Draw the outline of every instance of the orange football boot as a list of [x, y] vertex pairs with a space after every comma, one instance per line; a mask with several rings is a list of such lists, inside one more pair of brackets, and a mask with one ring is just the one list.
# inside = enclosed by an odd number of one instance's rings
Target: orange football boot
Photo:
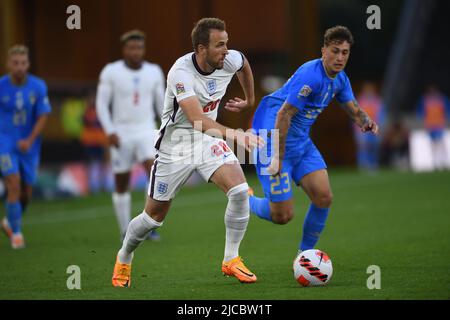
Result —
[[222, 271], [224, 275], [229, 276], [233, 276], [237, 278], [241, 283], [252, 283], [256, 282], [257, 278], [255, 274], [254, 274], [243, 264], [243, 260], [238, 255], [238, 257], [222, 263]]
[[120, 263], [120, 262], [117, 256], [116, 261], [114, 268], [112, 279], [112, 285], [116, 287], [123, 287], [127, 288], [130, 287], [131, 283], [131, 264], [126, 264]]

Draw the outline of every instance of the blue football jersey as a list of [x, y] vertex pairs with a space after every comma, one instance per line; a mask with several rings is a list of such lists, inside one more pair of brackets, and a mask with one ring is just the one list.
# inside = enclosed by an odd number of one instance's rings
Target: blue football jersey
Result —
[[[6, 75], [0, 78], [0, 139], [9, 139], [14, 146], [18, 140], [26, 138], [30, 135], [39, 116], [49, 113], [51, 109], [47, 93], [47, 86], [43, 80], [28, 73], [25, 83], [18, 86], [12, 83], [10, 76]], [[29, 151], [30, 154], [39, 152], [42, 138], [38, 137], [34, 142]]]
[[334, 78], [330, 78], [326, 73], [321, 59], [316, 59], [307, 62], [298, 68], [288, 81], [279, 89], [268, 96], [264, 97], [267, 101], [259, 105], [254, 117], [253, 124], [253, 128], [256, 132], [260, 129], [273, 129], [275, 125], [276, 116], [281, 106], [285, 101], [300, 110], [292, 118], [286, 141], [286, 149], [299, 147], [299, 142], [308, 138], [311, 127], [319, 115], [329, 104], [334, 97], [342, 104], [355, 99], [354, 98], [350, 82], [344, 71], [339, 72]]

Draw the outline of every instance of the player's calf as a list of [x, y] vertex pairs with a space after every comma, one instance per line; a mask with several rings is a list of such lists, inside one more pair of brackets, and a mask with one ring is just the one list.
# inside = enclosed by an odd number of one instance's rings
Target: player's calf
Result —
[[162, 226], [163, 222], [158, 222], [153, 219], [144, 211], [139, 215], [132, 219], [128, 226], [127, 232], [121, 248], [118, 253], [118, 257], [122, 263], [131, 263], [132, 257], [133, 252], [139, 245], [142, 242], [146, 239], [149, 232], [161, 226]]
[[291, 201], [284, 201], [280, 202], [271, 202], [270, 204], [272, 221], [276, 224], [286, 224], [293, 219], [294, 215], [294, 210]]

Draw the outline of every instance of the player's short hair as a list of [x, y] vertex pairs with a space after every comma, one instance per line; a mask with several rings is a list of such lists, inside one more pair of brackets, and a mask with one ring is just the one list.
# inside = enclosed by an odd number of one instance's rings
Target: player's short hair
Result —
[[146, 36], [144, 32], [140, 30], [134, 29], [123, 34], [120, 39], [121, 44], [124, 45], [129, 41], [132, 40], [138, 40], [145, 41]]
[[216, 18], [203, 18], [197, 22], [194, 27], [191, 34], [192, 43], [195, 51], [196, 51], [198, 45], [203, 45], [207, 47], [209, 45], [210, 29], [216, 29], [220, 31], [226, 31], [226, 25], [224, 21], [220, 19]]
[[347, 40], [351, 47], [354, 43], [354, 40], [352, 35], [350, 31], [347, 27], [339, 25], [337, 25], [326, 30], [324, 36], [324, 40], [323, 44], [324, 46], [328, 46], [333, 43], [338, 43], [338, 44], [342, 43]]
[[17, 55], [24, 55], [28, 56], [29, 54], [29, 49], [24, 45], [13, 45], [8, 51], [8, 56]]

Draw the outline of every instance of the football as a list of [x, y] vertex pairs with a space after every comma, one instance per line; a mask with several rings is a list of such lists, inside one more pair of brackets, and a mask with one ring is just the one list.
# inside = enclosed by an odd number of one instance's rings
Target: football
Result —
[[294, 276], [297, 282], [301, 285], [306, 287], [309, 286], [323, 286], [327, 284], [330, 280], [332, 276], [333, 270], [332, 263], [330, 257], [324, 252], [320, 250], [316, 249], [312, 249], [301, 252], [295, 259], [293, 265]]

